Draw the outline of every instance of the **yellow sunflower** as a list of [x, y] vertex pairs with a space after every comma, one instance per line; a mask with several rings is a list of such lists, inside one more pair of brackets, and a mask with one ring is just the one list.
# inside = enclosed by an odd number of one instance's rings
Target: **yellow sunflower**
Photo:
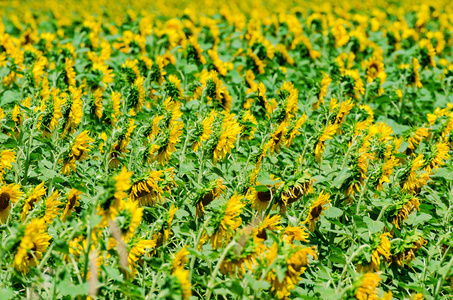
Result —
[[35, 219], [26, 226], [24, 235], [22, 238], [16, 254], [14, 258], [13, 265], [17, 271], [21, 272], [24, 274], [28, 273], [29, 268], [37, 265], [38, 260], [42, 259], [43, 255], [46, 251], [49, 244], [49, 241], [51, 238], [47, 232], [47, 228], [44, 219]]
[[241, 202], [242, 197], [236, 193], [235, 193], [225, 205], [219, 220], [220, 220], [216, 227], [214, 232], [211, 237], [211, 242], [213, 249], [217, 249], [229, 241], [231, 237], [233, 232], [241, 225], [242, 221], [240, 215], [241, 211], [245, 204]]
[[62, 221], [65, 222], [68, 216], [69, 217], [72, 213], [73, 209], [80, 206], [79, 199], [80, 201], [82, 192], [78, 190], [73, 188], [71, 190], [66, 198], [66, 202], [64, 210], [61, 217]]
[[45, 194], [47, 189], [44, 186], [44, 180], [42, 183], [37, 186], [29, 193], [28, 194], [21, 212], [21, 220], [24, 221], [30, 210], [32, 210], [37, 202], [40, 201]]
[[323, 211], [327, 209], [325, 205], [329, 203], [330, 201], [329, 199], [330, 195], [326, 193], [322, 192], [321, 192], [316, 200], [310, 207], [308, 213], [308, 215], [304, 223], [308, 224], [308, 227], [310, 231], [314, 231], [316, 227], [316, 223], [320, 218], [322, 214], [323, 216]]
[[11, 184], [7, 185], [1, 185], [0, 188], [0, 222], [5, 224], [9, 216], [10, 211], [12, 204], [16, 203], [21, 197], [24, 193], [20, 191], [20, 184]]

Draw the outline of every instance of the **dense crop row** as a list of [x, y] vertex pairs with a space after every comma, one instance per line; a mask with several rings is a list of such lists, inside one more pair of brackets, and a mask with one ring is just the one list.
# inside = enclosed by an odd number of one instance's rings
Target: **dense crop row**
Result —
[[453, 123], [453, 106], [449, 101], [453, 85], [453, 14], [450, 4], [363, 3], [352, 0], [347, 3], [244, 3], [219, 7], [192, 3], [170, 10], [165, 4], [147, 3], [109, 7], [100, 0], [95, 14], [86, 2], [30, 2], [5, 8], [0, 33], [0, 230], [0, 294], [10, 298], [70, 299], [74, 297], [97, 299], [382, 299], [453, 299], [453, 184], [451, 152]]

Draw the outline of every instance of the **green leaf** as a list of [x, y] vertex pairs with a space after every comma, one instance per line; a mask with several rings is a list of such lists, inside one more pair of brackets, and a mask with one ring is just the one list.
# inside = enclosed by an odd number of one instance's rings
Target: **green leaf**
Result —
[[12, 289], [4, 288], [2, 289], [0, 289], [0, 295], [1, 295], [3, 300], [7, 300], [12, 299], [14, 295], [14, 291]]
[[375, 221], [370, 218], [366, 216], [363, 219], [365, 223], [366, 223], [368, 228], [371, 233], [372, 234], [373, 234], [380, 231], [384, 228], [384, 223], [379, 221]]
[[7, 104], [12, 102], [19, 101], [20, 96], [19, 92], [15, 91], [11, 91], [9, 90], [5, 92], [1, 98], [1, 99], [0, 103], [2, 107], [6, 106]]
[[349, 170], [350, 169], [346, 167], [336, 176], [331, 185], [337, 188], [340, 188], [344, 181], [349, 178], [352, 174]]
[[324, 212], [324, 216], [327, 218], [337, 218], [341, 216], [343, 214], [343, 210], [336, 207], [330, 207]]

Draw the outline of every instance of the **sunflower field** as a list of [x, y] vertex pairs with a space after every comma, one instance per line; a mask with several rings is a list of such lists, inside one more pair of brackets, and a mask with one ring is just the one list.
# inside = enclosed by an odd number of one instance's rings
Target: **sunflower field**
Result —
[[453, 299], [453, 94], [453, 3], [447, 0], [429, 1], [354, 0], [292, 1], [260, 0], [226, 1], [31, 0], [0, 2], [0, 233], [0, 299], [419, 299]]

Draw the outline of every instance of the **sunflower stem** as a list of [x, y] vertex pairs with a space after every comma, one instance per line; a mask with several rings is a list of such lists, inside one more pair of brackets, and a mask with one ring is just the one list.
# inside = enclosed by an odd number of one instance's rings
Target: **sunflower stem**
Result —
[[236, 241], [234, 240], [232, 240], [225, 249], [217, 263], [217, 264], [212, 274], [211, 273], [211, 278], [209, 282], [207, 287], [206, 300], [210, 300], [212, 292], [212, 289], [214, 285], [215, 280], [217, 276], [217, 274], [220, 269], [220, 267], [228, 252], [234, 245], [235, 247]]

